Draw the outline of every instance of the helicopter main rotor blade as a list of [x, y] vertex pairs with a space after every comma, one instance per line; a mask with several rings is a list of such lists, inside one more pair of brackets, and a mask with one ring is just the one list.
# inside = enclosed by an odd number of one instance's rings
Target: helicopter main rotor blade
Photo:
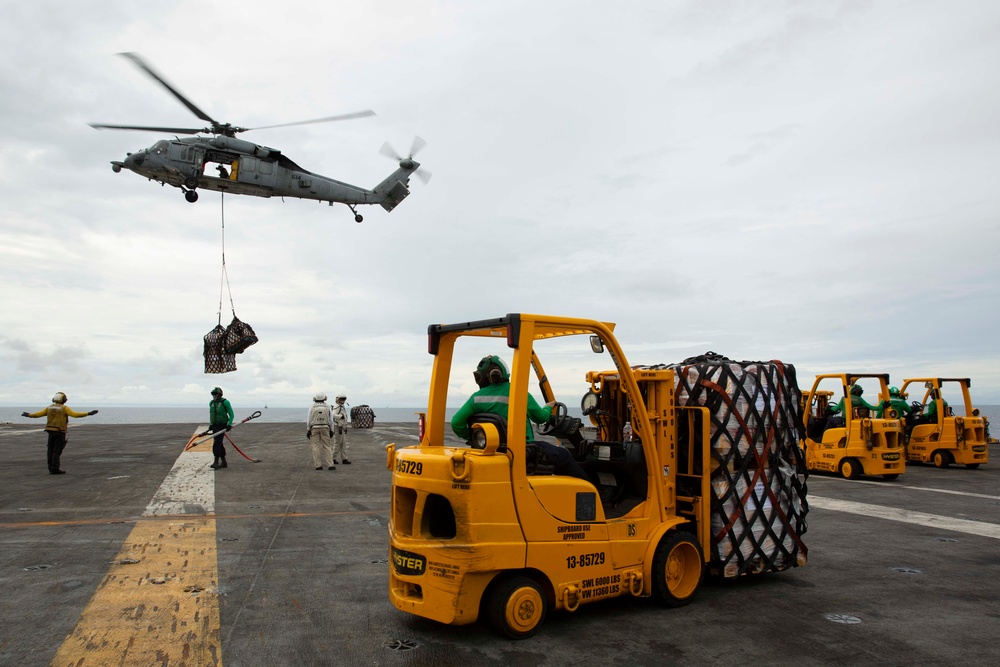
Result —
[[189, 100], [149, 66], [135, 53], [130, 52], [125, 52], [118, 54], [130, 60], [136, 65], [164, 87], [171, 93], [193, 113], [199, 118], [211, 123], [215, 126], [219, 124]]
[[96, 129], [111, 129], [130, 130], [151, 131], [174, 134], [196, 134], [211, 131], [207, 128], [194, 129], [196, 128], [183, 128], [161, 127], [125, 125], [99, 124], [89, 123], [90, 126]]
[[361, 111], [316, 119], [265, 126], [250, 128], [246, 128], [247, 131], [252, 130], [268, 129], [275, 128], [329, 122], [374, 116], [375, 112], [369, 109]]

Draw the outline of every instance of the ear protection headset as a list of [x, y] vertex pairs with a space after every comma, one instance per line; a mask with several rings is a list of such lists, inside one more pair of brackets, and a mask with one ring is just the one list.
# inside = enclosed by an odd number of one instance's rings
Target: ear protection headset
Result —
[[497, 355], [492, 355], [482, 358], [474, 373], [474, 379], [481, 388], [493, 384], [499, 384], [509, 379], [509, 374], [503, 361]]

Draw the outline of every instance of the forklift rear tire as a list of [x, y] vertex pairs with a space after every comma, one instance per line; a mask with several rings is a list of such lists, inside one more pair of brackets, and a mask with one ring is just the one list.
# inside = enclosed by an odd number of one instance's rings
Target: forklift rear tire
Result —
[[546, 598], [539, 585], [533, 580], [524, 576], [511, 576], [499, 582], [492, 590], [488, 598], [487, 617], [492, 626], [499, 632], [511, 639], [522, 639], [532, 636], [541, 625], [546, 615]]
[[688, 604], [695, 596], [698, 590], [703, 576], [704, 564], [701, 551], [693, 535], [680, 531], [673, 531], [658, 546], [654, 555], [652, 577], [653, 594], [657, 602], [665, 606], [678, 607]]
[[932, 459], [934, 466], [938, 468], [947, 468], [951, 462], [951, 456], [949, 452], [942, 450], [938, 450], [933, 453]]
[[899, 474], [887, 474], [883, 475], [883, 479], [890, 481], [897, 479], [899, 476]]
[[965, 468], [973, 470], [980, 468], [980, 463], [969, 463], [964, 465], [967, 467]]
[[861, 476], [863, 469], [860, 463], [856, 459], [850, 458], [846, 458], [841, 461], [840, 468], [840, 474], [846, 479], [856, 479]]

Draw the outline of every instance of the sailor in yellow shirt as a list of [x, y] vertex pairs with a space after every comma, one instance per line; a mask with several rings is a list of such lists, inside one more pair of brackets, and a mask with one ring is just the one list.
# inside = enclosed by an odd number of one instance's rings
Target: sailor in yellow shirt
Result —
[[80, 418], [97, 414], [98, 410], [93, 410], [89, 412], [77, 412], [66, 406], [67, 396], [62, 392], [57, 392], [53, 397], [51, 405], [35, 413], [22, 412], [22, 416], [32, 418], [47, 417], [45, 430], [48, 434], [47, 460], [50, 474], [66, 474], [60, 467], [60, 458], [67, 442], [68, 417]]

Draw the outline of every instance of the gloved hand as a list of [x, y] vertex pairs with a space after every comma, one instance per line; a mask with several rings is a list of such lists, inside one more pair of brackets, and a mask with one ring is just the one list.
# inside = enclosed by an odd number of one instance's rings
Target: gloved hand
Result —
[[21, 415], [23, 417], [30, 417], [29, 413], [27, 412], [22, 412]]
[[332, 437], [334, 433], [332, 428], [329, 428], [329, 435]]
[[231, 423], [230, 425], [227, 425], [225, 430], [228, 432], [229, 431], [231, 431], [232, 427]]
[[311, 438], [311, 429], [307, 429], [307, 439], [310, 438]]
[[88, 413], [89, 416], [92, 416], [98, 414], [99, 411], [96, 409], [89, 412]]

